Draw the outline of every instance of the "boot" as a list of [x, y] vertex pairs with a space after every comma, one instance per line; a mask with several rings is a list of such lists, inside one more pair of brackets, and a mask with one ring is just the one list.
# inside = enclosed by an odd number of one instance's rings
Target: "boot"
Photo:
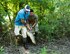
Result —
[[23, 38], [23, 45], [25, 49], [28, 49], [27, 42], [27, 38]]

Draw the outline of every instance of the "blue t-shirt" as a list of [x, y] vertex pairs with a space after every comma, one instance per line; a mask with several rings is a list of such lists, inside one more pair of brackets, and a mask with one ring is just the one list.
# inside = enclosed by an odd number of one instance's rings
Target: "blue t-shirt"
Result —
[[21, 9], [18, 13], [15, 20], [15, 25], [21, 26], [25, 26], [24, 25], [21, 21], [21, 19], [24, 19], [26, 21], [27, 20], [29, 15], [30, 15], [30, 12], [26, 13], [25, 14], [25, 10], [23, 9]]

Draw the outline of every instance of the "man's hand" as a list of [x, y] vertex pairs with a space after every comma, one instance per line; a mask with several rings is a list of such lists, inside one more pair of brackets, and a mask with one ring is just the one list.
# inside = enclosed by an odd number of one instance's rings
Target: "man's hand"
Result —
[[24, 24], [26, 24], [26, 21], [23, 19], [21, 19], [21, 22]]
[[32, 28], [28, 25], [30, 24], [26, 24], [26, 25], [28, 29], [28, 30], [32, 30]]

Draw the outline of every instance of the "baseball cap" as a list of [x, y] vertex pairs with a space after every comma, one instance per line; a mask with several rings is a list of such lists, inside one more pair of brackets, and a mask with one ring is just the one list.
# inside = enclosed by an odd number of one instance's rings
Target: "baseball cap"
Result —
[[26, 11], [30, 11], [30, 6], [28, 5], [26, 5], [25, 8]]

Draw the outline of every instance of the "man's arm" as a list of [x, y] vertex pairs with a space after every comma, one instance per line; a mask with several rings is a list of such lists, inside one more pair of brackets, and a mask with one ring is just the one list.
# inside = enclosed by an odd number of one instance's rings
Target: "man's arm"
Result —
[[37, 23], [35, 22], [32, 26], [33, 29]]
[[23, 19], [21, 19], [21, 22], [24, 24], [26, 24], [26, 21]]
[[30, 31], [31, 29], [28, 23], [26, 23], [27, 22], [23, 19], [21, 19], [21, 21], [24, 25], [25, 24], [26, 28], [27, 27]]
[[30, 26], [27, 22], [26, 27], [30, 30], [31, 30]]
[[35, 17], [35, 22], [32, 26], [32, 28], [34, 28], [38, 22], [38, 16], [37, 15], [33, 16]]

